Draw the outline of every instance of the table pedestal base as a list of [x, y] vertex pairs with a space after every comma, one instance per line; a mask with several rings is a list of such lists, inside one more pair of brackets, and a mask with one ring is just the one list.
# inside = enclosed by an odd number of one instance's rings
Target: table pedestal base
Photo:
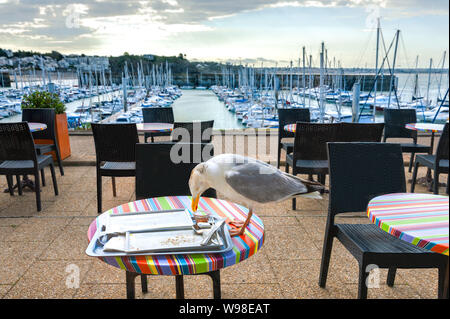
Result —
[[[23, 179], [21, 181], [21, 189], [24, 190], [25, 188], [29, 188], [30, 190], [34, 192], [35, 190], [35, 184], [33, 180], [29, 179], [27, 175], [25, 175]], [[18, 183], [13, 186], [13, 190], [18, 189], [20, 190]], [[4, 193], [8, 193], [9, 192], [9, 188], [8, 188], [4, 190]], [[21, 193], [19, 190], [19, 194]]]
[[[135, 299], [135, 278], [141, 275], [141, 288], [143, 293], [148, 293], [147, 277], [148, 275], [144, 274], [140, 274], [132, 272], [126, 271], [126, 283], [127, 299]], [[213, 282], [213, 299], [221, 299], [220, 275], [220, 271], [216, 270], [211, 272], [199, 274], [194, 275], [206, 275], [210, 276]], [[183, 275], [176, 275], [176, 299], [184, 299], [184, 284]]]

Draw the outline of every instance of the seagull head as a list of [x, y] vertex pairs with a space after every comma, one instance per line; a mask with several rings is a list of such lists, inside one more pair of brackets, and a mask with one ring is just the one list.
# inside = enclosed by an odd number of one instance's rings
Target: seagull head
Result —
[[200, 163], [192, 170], [189, 181], [189, 187], [191, 192], [192, 198], [192, 209], [194, 212], [197, 211], [199, 201], [201, 194], [211, 187], [209, 186], [207, 181], [206, 170], [206, 163]]

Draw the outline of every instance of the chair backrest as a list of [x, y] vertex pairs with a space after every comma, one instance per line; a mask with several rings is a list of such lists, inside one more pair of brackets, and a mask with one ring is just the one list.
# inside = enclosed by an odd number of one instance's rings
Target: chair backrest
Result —
[[33, 160], [37, 165], [37, 157], [33, 138], [27, 122], [20, 122], [16, 123], [0, 123], [0, 162], [4, 161], [23, 160]]
[[[136, 181], [135, 185], [136, 195], [136, 199], [140, 199], [163, 196], [175, 196], [190, 195], [190, 191], [188, 183], [192, 169], [199, 163], [208, 160], [214, 156], [214, 149], [212, 144], [179, 143], [168, 142], [164, 143], [136, 144]], [[209, 190], [203, 195], [209, 197], [216, 197], [215, 190]]]
[[33, 132], [32, 134], [35, 139], [48, 139], [52, 140], [57, 144], [56, 128], [55, 109], [22, 109], [22, 121], [27, 122], [33, 122], [46, 124], [47, 128], [44, 130]]
[[284, 130], [284, 126], [291, 124], [294, 124], [298, 122], [310, 122], [310, 112], [309, 108], [285, 108], [281, 109], [278, 109], [279, 129], [278, 127], [279, 139], [280, 140], [285, 137], [294, 137], [294, 133], [288, 132]]
[[405, 125], [409, 123], [416, 123], [417, 119], [416, 110], [412, 109], [390, 109], [386, 108], [384, 111], [384, 120], [385, 126], [384, 137], [384, 141], [388, 138], [412, 138], [417, 141], [417, 131], [406, 129]]
[[173, 108], [171, 107], [144, 107], [146, 108], [142, 108], [143, 115], [143, 119], [144, 123], [174, 123], [174, 117]]
[[327, 160], [327, 143], [330, 142], [339, 141], [339, 134], [342, 124], [338, 123], [327, 124], [321, 123], [309, 123], [297, 122], [294, 143], [294, 151], [293, 156], [295, 160]]
[[384, 127], [384, 123], [348, 123], [344, 122], [342, 126], [340, 135], [342, 136], [341, 142], [381, 142]]
[[212, 132], [214, 124], [214, 120], [209, 121], [183, 122], [175, 122], [171, 136], [173, 142], [194, 143], [210, 143], [212, 140]]
[[348, 212], [360, 212], [366, 210], [368, 202], [374, 197], [390, 193], [401, 193], [406, 192], [406, 187], [404, 165], [401, 148], [400, 144], [380, 143], [329, 143], [328, 148], [330, 183], [329, 208], [329, 218], [333, 219], [336, 214]]
[[438, 164], [440, 160], [445, 159], [449, 159], [449, 123], [445, 123], [444, 129], [439, 140], [436, 152], [436, 160]]
[[135, 147], [139, 140], [136, 124], [132, 123], [120, 124], [98, 124], [92, 123], [92, 130], [94, 138], [95, 148], [96, 152], [97, 164], [104, 161], [121, 162], [131, 162], [135, 161]]

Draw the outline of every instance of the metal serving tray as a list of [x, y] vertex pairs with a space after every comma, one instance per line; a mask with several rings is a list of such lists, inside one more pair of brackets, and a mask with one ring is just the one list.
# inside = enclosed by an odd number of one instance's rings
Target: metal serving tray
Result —
[[[188, 210], [172, 210], [168, 211], [147, 212], [107, 215], [99, 216], [99, 225], [86, 250], [86, 254], [93, 257], [149, 255], [185, 254], [200, 253], [223, 253], [231, 249], [233, 245], [228, 229], [224, 226], [220, 228], [207, 245], [201, 245], [202, 240], [207, 236], [208, 232], [203, 235], [197, 235], [193, 228], [194, 222]], [[215, 223], [221, 221], [217, 218], [210, 216], [210, 222]]]

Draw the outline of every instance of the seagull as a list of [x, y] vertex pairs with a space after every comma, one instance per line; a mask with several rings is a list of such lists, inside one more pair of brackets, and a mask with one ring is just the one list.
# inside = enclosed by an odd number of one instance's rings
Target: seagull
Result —
[[298, 196], [313, 198], [322, 198], [318, 192], [324, 188], [322, 184], [312, 181], [307, 181], [287, 173], [283, 172], [275, 167], [259, 160], [235, 154], [222, 154], [216, 156], [205, 162], [199, 164], [192, 170], [189, 181], [189, 186], [192, 196], [192, 208], [194, 212], [197, 211], [200, 197], [207, 189], [212, 188], [224, 195], [230, 200], [249, 208], [249, 213], [245, 221], [235, 220], [230, 223], [233, 226], [238, 227], [230, 230], [231, 236], [242, 236], [252, 216], [254, 206], [258, 204], [266, 204], [280, 202]]

